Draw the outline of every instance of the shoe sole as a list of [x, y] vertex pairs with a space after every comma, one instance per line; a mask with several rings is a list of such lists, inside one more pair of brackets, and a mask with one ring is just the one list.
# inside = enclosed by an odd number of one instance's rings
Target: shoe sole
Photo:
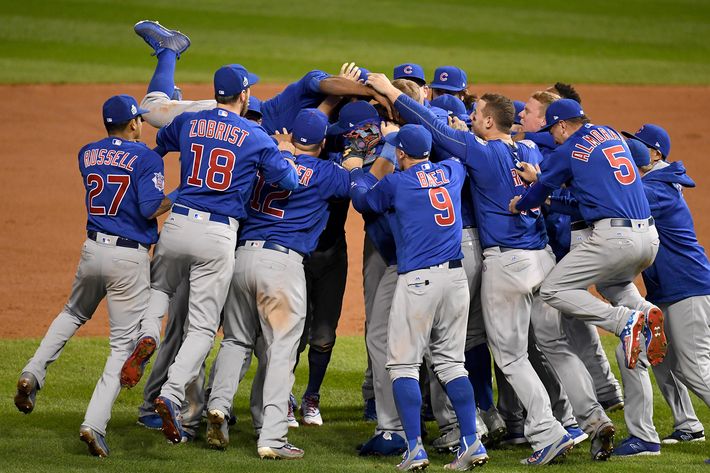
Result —
[[80, 431], [80, 440], [86, 443], [88, 447], [90, 453], [94, 456], [104, 458], [108, 456], [108, 452], [101, 447], [95, 437], [91, 431]]
[[605, 407], [605, 412], [608, 413], [617, 412], [615, 411], [623, 410], [624, 408], [624, 402], [620, 402], [612, 405], [606, 408]]
[[507, 427], [501, 427], [493, 431], [489, 431], [488, 435], [488, 439], [491, 445], [496, 445], [502, 442], [503, 439], [507, 433]]
[[121, 387], [128, 388], [132, 388], [138, 384], [143, 374], [145, 368], [144, 363], [149, 360], [155, 351], [157, 345], [155, 340], [151, 338], [145, 338], [140, 340], [132, 353], [125, 362], [121, 370], [120, 379]]
[[484, 465], [488, 463], [490, 457], [486, 456], [484, 457], [480, 457], [473, 460], [464, 468], [458, 468], [450, 463], [445, 465], [444, 464], [444, 469], [448, 470], [459, 471], [467, 471]]
[[661, 363], [665, 357], [667, 350], [667, 341], [663, 324], [664, 319], [663, 312], [657, 307], [653, 307], [649, 312], [647, 316], [647, 324], [651, 332], [651, 340], [647, 348], [647, 356], [650, 364], [655, 366]]
[[156, 412], [162, 418], [163, 424], [161, 430], [167, 439], [171, 442], [175, 444], [181, 443], [182, 436], [180, 431], [175, 424], [167, 404], [161, 399], [156, 399], [154, 403]]
[[229, 442], [222, 433], [221, 428], [225, 421], [224, 416], [220, 415], [222, 413], [217, 413], [213, 411], [208, 411], [208, 419], [207, 442], [210, 448], [222, 450], [226, 449]]
[[157, 427], [148, 425], [139, 420], [135, 422], [137, 423], [136, 424], [146, 429], [151, 430], [161, 430], [161, 427]]
[[302, 421], [302, 425], [307, 426], [316, 427], [321, 426], [323, 425], [323, 421], [310, 421], [305, 418], [303, 418]]
[[641, 351], [640, 340], [640, 335], [643, 331], [645, 320], [645, 315], [641, 312], [636, 322], [632, 328], [631, 333], [629, 337], [630, 345], [628, 341], [624, 342], [625, 361], [627, 368], [634, 369], [637, 363]]
[[656, 456], [661, 454], [662, 453], [660, 451], [656, 452], [643, 451], [645, 452], [641, 452], [625, 455], [613, 455], [613, 458], [626, 458], [642, 456]]
[[701, 437], [699, 438], [695, 438], [688, 440], [666, 439], [664, 439], [660, 442], [663, 444], [670, 445], [682, 443], [699, 442], [704, 442], [706, 441], [705, 437]]
[[[134, 25], [134, 32], [139, 36], [150, 46], [154, 49], [156, 54], [160, 48], [173, 50], [177, 55], [178, 57], [188, 49], [191, 44], [191, 42], [188, 36], [176, 30], [170, 30], [157, 22], [158, 21], [145, 20], [139, 22]], [[176, 34], [182, 36], [188, 44], [178, 51], [177, 51], [164, 45], [163, 41], [168, 40], [176, 35]], [[157, 47], [148, 41], [147, 36], [157, 43]]]
[[22, 378], [18, 380], [17, 387], [17, 392], [14, 398], [14, 402], [19, 411], [23, 412], [25, 414], [31, 413], [34, 407], [34, 404], [31, 398], [32, 392], [34, 388], [32, 381], [27, 378]]
[[411, 464], [408, 468], [404, 469], [399, 469], [401, 468], [397, 467], [398, 470], [403, 471], [422, 471], [426, 469], [429, 465], [430, 463], [428, 459], [427, 459]]
[[609, 425], [602, 428], [597, 436], [601, 441], [601, 447], [599, 451], [595, 453], [592, 459], [598, 461], [606, 461], [611, 457], [614, 450], [613, 442], [614, 442], [615, 429], [614, 426]]
[[303, 458], [303, 452], [299, 455], [289, 456], [285, 456], [281, 455], [271, 448], [269, 447], [259, 447], [258, 450], [258, 454], [261, 459], [270, 460], [294, 460]]

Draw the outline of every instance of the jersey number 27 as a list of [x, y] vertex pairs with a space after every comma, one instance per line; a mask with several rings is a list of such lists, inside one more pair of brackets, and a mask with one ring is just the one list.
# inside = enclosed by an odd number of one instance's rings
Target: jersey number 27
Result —
[[[88, 198], [88, 210], [91, 215], [102, 215], [115, 216], [118, 212], [121, 203], [130, 184], [131, 175], [119, 174], [110, 174], [106, 176], [106, 180], [99, 174], [92, 173], [86, 176], [86, 184], [89, 189]], [[102, 193], [107, 184], [112, 185], [119, 185], [109, 207], [108, 212], [105, 206], [95, 204], [94, 199]]]

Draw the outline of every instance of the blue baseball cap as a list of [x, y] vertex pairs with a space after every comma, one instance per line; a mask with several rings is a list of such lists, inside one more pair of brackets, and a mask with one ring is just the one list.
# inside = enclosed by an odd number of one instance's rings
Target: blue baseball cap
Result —
[[463, 90], [467, 87], [467, 74], [461, 69], [454, 66], [441, 66], [435, 70], [433, 79], [429, 86], [432, 88], [440, 89], [457, 92]]
[[110, 97], [103, 105], [103, 118], [105, 123], [123, 123], [144, 114], [149, 113], [149, 110], [140, 108], [135, 98], [129, 95], [123, 94]]
[[560, 99], [550, 104], [546, 111], [546, 125], [539, 130], [541, 132], [550, 130], [554, 125], [560, 121], [576, 118], [584, 117], [585, 115], [581, 105], [576, 101], [572, 99]]
[[216, 95], [226, 97], [237, 95], [251, 86], [257, 83], [259, 79], [255, 74], [249, 73], [241, 64], [231, 64], [223, 66], [216, 71], [214, 75], [214, 87]]
[[325, 137], [328, 126], [328, 117], [322, 112], [314, 108], [301, 109], [295, 118], [292, 130], [292, 136], [294, 141], [305, 145], [318, 144], [322, 142]]
[[379, 123], [380, 119], [377, 110], [370, 104], [366, 101], [361, 100], [359, 101], [351, 102], [342, 107], [339, 114], [339, 118], [337, 122], [330, 126], [327, 133], [331, 135], [345, 133], [350, 131], [365, 123]]
[[521, 122], [520, 113], [524, 110], [525, 106], [525, 102], [520, 101], [518, 100], [514, 100], [513, 102], [515, 110], [514, 124], [521, 125]]
[[420, 65], [412, 63], [406, 63], [398, 65], [394, 68], [393, 75], [394, 80], [399, 79], [408, 79], [413, 81], [417, 83], [421, 86], [426, 84], [425, 74], [423, 69]]
[[626, 141], [636, 166], [640, 168], [649, 164], [650, 164], [651, 160], [649, 150], [647, 146], [641, 142], [635, 139], [630, 139]]
[[262, 115], [261, 108], [261, 100], [256, 97], [252, 95], [250, 95], [248, 105], [248, 112], [256, 113], [257, 114]]
[[470, 125], [471, 121], [470, 115], [467, 112], [466, 107], [462, 100], [452, 95], [444, 94], [431, 101], [431, 106], [440, 108], [446, 110], [449, 115], [455, 116]]
[[645, 144], [647, 147], [655, 149], [659, 151], [664, 159], [669, 155], [671, 146], [670, 138], [667, 132], [660, 126], [652, 124], [645, 124], [634, 134], [627, 132], [622, 132], [623, 135], [634, 140], [637, 140]]
[[360, 67], [360, 75], [358, 81], [363, 83], [367, 81], [368, 77], [369, 77], [370, 71], [364, 68]]
[[441, 108], [435, 106], [431, 106], [429, 109], [436, 117], [436, 118], [444, 121], [444, 123], [448, 124], [448, 119], [449, 113], [448, 111]]
[[401, 127], [399, 131], [395, 133], [391, 133], [385, 137], [385, 141], [390, 144], [403, 151], [408, 155], [414, 158], [428, 158], [431, 152], [432, 140], [431, 133], [421, 125], [408, 124]]

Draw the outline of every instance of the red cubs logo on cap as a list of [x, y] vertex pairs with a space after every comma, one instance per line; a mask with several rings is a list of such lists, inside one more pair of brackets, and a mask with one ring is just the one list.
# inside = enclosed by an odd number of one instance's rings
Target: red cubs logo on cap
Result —
[[446, 72], [442, 72], [439, 77], [440, 81], [443, 82], [447, 81], [448, 79], [448, 73]]
[[413, 73], [413, 69], [412, 66], [408, 65], [404, 67], [403, 72], [406, 74], [411, 74]]

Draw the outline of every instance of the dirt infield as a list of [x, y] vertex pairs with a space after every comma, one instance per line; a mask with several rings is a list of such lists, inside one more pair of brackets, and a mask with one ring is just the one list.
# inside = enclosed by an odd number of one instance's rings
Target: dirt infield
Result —
[[[0, 276], [0, 337], [41, 337], [68, 297], [78, 260], [80, 247], [85, 237], [85, 217], [83, 188], [78, 174], [76, 154], [81, 146], [104, 135], [100, 114], [102, 101], [114, 93], [129, 93], [140, 99], [145, 91], [144, 85], [70, 85], [0, 86], [0, 115], [4, 117], [1, 160], [3, 167], [0, 189], [0, 248], [4, 270]], [[671, 159], [683, 161], [700, 189], [687, 192], [686, 196], [694, 215], [701, 244], [710, 237], [710, 178], [702, 171], [708, 168], [703, 161], [710, 147], [708, 112], [710, 108], [710, 87], [589, 86], [578, 86], [583, 99], [585, 111], [595, 123], [611, 125], [620, 130], [635, 131], [642, 123], [651, 122], [665, 126], [671, 135], [673, 145]], [[350, 269], [345, 303], [339, 330], [339, 334], [362, 334], [364, 319], [362, 296], [361, 258], [362, 254], [362, 220], [353, 212], [347, 223]], [[495, 91], [522, 100], [541, 87], [533, 85], [475, 85], [476, 93]], [[104, 303], [93, 319], [79, 333], [86, 335], [106, 335], [108, 322]], [[175, 188], [179, 177], [179, 166], [175, 154], [166, 157], [166, 190]], [[210, 96], [210, 85], [188, 85], [184, 87], [185, 97], [201, 98]], [[256, 86], [253, 93], [260, 98], [268, 98], [280, 90], [279, 86]], [[152, 146], [156, 132], [147, 124], [144, 128], [144, 141]]]

